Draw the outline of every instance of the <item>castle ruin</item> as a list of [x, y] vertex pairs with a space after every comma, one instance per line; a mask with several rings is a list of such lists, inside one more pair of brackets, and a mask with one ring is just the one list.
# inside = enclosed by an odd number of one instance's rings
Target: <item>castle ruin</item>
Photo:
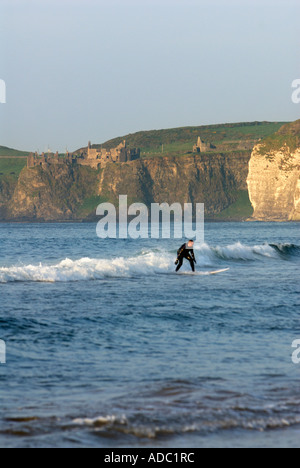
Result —
[[55, 154], [53, 153], [48, 152], [46, 155], [44, 152], [40, 155], [36, 152], [37, 153], [30, 153], [27, 159], [27, 168], [40, 167], [46, 168], [49, 165], [59, 165], [68, 163], [71, 164], [75, 161], [72, 155], [68, 151], [64, 157], [60, 157], [57, 151]]
[[124, 163], [128, 162], [133, 161], [140, 158], [140, 149], [136, 148], [132, 149], [128, 148], [125, 140], [115, 148], [109, 150], [101, 148], [101, 149], [92, 148], [91, 144], [89, 141], [87, 153], [86, 155], [80, 155], [77, 159], [77, 163], [80, 165], [84, 165], [89, 166], [96, 169], [100, 168], [104, 166], [108, 163]]
[[103, 167], [108, 163], [124, 163], [135, 160], [140, 158], [140, 149], [136, 148], [128, 148], [125, 140], [115, 148], [108, 150], [103, 148], [99, 149], [92, 148], [91, 142], [88, 143], [87, 153], [82, 153], [78, 155], [73, 155], [68, 152], [65, 156], [59, 156], [58, 152], [54, 153], [47, 152], [47, 154], [43, 153], [40, 155], [37, 153], [30, 153], [27, 159], [27, 168], [40, 167], [46, 168], [50, 165], [69, 164], [76, 164], [90, 167], [94, 169], [98, 169]]
[[202, 140], [200, 136], [199, 135], [196, 146], [195, 144], [192, 151], [195, 153], [199, 153], [208, 152], [215, 148], [212, 144], [208, 143], [206, 143]]

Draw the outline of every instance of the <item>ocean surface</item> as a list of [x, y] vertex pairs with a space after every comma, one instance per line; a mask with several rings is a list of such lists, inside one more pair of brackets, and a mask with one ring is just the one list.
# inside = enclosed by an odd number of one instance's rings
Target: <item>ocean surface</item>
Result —
[[[196, 246], [197, 274], [192, 275], [186, 262], [181, 275], [174, 274], [176, 252], [182, 242], [177, 240], [101, 240], [96, 237], [96, 224], [0, 224], [0, 260], [0, 339], [5, 340], [7, 349], [6, 364], [0, 364], [0, 447], [180, 447], [300, 447], [300, 366], [292, 362], [292, 342], [300, 337], [300, 253], [299, 224], [223, 223], [207, 223], [205, 244]], [[228, 267], [229, 271], [212, 276], [207, 272]]]

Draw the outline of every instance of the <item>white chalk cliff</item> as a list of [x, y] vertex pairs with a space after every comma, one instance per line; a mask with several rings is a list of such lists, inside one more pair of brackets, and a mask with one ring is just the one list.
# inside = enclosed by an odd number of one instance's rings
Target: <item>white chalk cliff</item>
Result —
[[267, 141], [267, 145], [263, 142], [254, 147], [249, 164], [249, 172], [247, 180], [249, 196], [251, 202], [254, 210], [253, 219], [267, 221], [300, 221], [300, 148], [298, 134], [299, 136], [300, 120], [285, 126], [274, 136], [274, 143], [272, 146], [272, 140]]

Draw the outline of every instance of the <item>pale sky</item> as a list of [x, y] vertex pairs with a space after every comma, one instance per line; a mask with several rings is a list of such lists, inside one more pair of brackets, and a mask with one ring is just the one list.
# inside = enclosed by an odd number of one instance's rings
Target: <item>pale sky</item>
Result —
[[0, 104], [0, 145], [27, 150], [56, 150], [63, 151], [67, 148], [71, 151], [86, 145], [89, 139], [94, 143], [101, 143], [111, 138], [143, 130], [255, 120], [286, 121], [299, 119], [300, 104], [292, 103], [292, 81], [300, 78], [300, 43], [299, 32], [300, 2], [292, 0], [44, 0], [0, 0], [0, 79], [5, 80], [7, 89], [7, 104]]

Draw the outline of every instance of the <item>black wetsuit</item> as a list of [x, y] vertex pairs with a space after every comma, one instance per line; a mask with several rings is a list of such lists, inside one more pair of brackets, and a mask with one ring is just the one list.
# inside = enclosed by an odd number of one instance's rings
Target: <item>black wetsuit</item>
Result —
[[177, 265], [176, 272], [178, 272], [182, 266], [184, 258], [188, 260], [190, 263], [193, 272], [195, 272], [195, 264], [196, 262], [193, 248], [188, 248], [187, 244], [183, 244], [180, 248], [177, 253], [178, 256], [176, 262]]

